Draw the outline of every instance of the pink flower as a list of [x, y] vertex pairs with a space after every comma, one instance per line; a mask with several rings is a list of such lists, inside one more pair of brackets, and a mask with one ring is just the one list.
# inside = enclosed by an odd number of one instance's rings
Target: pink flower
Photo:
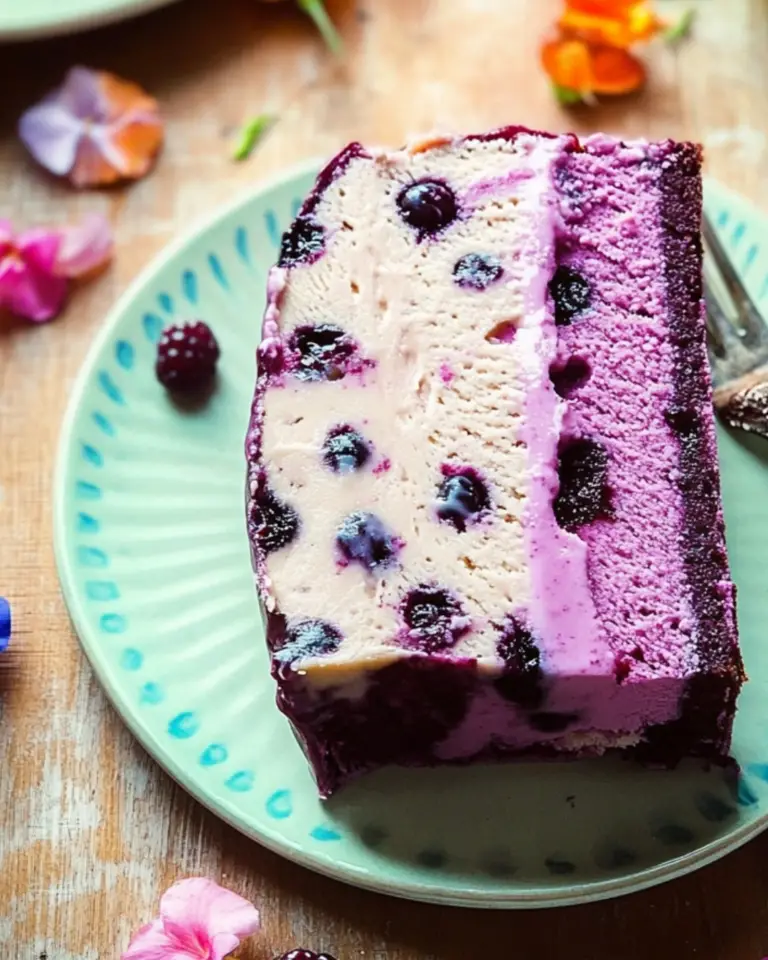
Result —
[[238, 947], [242, 938], [251, 935], [260, 928], [259, 913], [247, 900], [205, 878], [190, 878], [175, 883], [163, 896], [160, 902], [160, 916], [139, 930], [122, 956], [122, 960], [221, 960]]
[[66, 297], [70, 279], [90, 273], [106, 263], [112, 257], [112, 237], [109, 225], [101, 215], [88, 215], [78, 226], [57, 229], [49, 228], [33, 228], [15, 235], [11, 222], [0, 218], [0, 310], [5, 309], [19, 317], [37, 322], [49, 321], [60, 312]]
[[68, 73], [61, 87], [23, 114], [19, 123], [19, 136], [34, 158], [44, 167], [57, 176], [66, 176], [78, 187], [110, 184], [119, 180], [140, 178], [149, 171], [162, 142], [163, 130], [156, 101], [135, 84], [123, 80], [109, 73], [74, 67]]

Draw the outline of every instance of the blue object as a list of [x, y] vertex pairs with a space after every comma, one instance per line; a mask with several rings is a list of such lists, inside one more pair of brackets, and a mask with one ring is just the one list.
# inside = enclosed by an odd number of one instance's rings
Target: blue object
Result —
[[0, 596], [0, 652], [4, 651], [8, 646], [11, 636], [11, 610], [9, 602], [4, 598]]

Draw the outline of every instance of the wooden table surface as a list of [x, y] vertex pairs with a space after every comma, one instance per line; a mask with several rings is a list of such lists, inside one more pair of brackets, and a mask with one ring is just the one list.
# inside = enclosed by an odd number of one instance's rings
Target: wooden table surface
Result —
[[[707, 960], [758, 960], [768, 953], [768, 836], [693, 876], [624, 900], [544, 913], [484, 913], [432, 907], [380, 898], [315, 876], [248, 842], [187, 797], [135, 743], [111, 708], [77, 646], [58, 587], [51, 548], [50, 488], [55, 443], [71, 383], [104, 316], [123, 289], [173, 236], [254, 181], [304, 157], [331, 154], [349, 139], [397, 144], [410, 132], [439, 128], [480, 129], [514, 121], [537, 127], [700, 139], [708, 149], [708, 172], [768, 206], [768, 2], [764, 0], [688, 0], [700, 11], [694, 38], [675, 52], [660, 47], [648, 52], [652, 81], [641, 95], [568, 116], [554, 103], [537, 65], [536, 42], [559, 5], [557, 0], [341, 0], [328, 4], [348, 43], [344, 65], [332, 64], [310, 26], [286, 3], [265, 5], [253, 0], [185, 0], [136, 21], [79, 37], [0, 49], [0, 212], [20, 225], [73, 219], [87, 210], [104, 210], [115, 226], [118, 253], [110, 271], [74, 295], [66, 312], [48, 327], [0, 322], [0, 592], [11, 599], [16, 624], [12, 650], [0, 659], [0, 959], [9, 960], [97, 960], [118, 957], [133, 930], [154, 915], [159, 894], [175, 879], [190, 874], [210, 875], [260, 904], [266, 929], [239, 952], [242, 960], [266, 960], [297, 944], [325, 948], [341, 960], [471, 960], [703, 958]], [[167, 122], [167, 145], [155, 173], [128, 188], [78, 194], [44, 176], [27, 160], [13, 130], [20, 111], [54, 85], [73, 62], [105, 68], [139, 81], [159, 99]], [[266, 109], [277, 111], [281, 121], [250, 161], [236, 166], [227, 158], [231, 133], [245, 118]], [[679, 12], [683, 4], [664, 0], [660, 8]]]

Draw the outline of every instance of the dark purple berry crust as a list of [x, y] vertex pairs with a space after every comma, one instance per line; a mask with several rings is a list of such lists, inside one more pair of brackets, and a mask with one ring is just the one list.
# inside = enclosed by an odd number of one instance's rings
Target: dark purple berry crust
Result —
[[675, 360], [674, 394], [666, 419], [679, 438], [680, 487], [684, 512], [682, 543], [686, 573], [691, 592], [700, 674], [689, 681], [679, 719], [651, 731], [639, 755], [657, 761], [675, 762], [681, 755], [702, 753], [701, 743], [710, 745], [713, 760], [727, 747], [722, 729], [727, 730], [744, 674], [738, 647], [734, 611], [734, 594], [726, 555], [715, 437], [710, 425], [711, 393], [702, 308], [700, 216], [701, 212], [701, 149], [695, 144], [683, 143], [672, 146], [661, 162], [661, 204], [668, 317]]
[[193, 321], [168, 327], [164, 330], [158, 343], [155, 369], [157, 378], [166, 389], [173, 393], [191, 393], [201, 391], [209, 386], [214, 376], [220, 352], [216, 338], [208, 325], [201, 321]]

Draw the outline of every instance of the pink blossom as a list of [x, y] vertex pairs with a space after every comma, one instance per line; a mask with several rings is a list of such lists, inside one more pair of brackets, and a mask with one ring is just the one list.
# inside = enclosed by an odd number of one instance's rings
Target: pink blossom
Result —
[[162, 897], [160, 903], [160, 916], [139, 930], [122, 956], [122, 960], [221, 960], [239, 946], [241, 939], [256, 932], [260, 927], [259, 913], [247, 900], [205, 878], [190, 878], [175, 883]]
[[22, 115], [19, 124], [19, 137], [37, 162], [55, 175], [68, 177], [77, 187], [110, 184], [122, 179], [134, 179], [144, 176], [150, 169], [162, 142], [163, 128], [156, 101], [137, 85], [106, 72], [95, 71], [82, 67], [74, 67], [67, 74], [62, 85]]
[[55, 317], [62, 309], [67, 293], [70, 279], [89, 273], [106, 263], [112, 257], [112, 239], [110, 226], [101, 215], [89, 215], [77, 226], [61, 228], [33, 228], [16, 234], [10, 221], [0, 218], [0, 310], [6, 309], [17, 316], [36, 322], [45, 322]]

